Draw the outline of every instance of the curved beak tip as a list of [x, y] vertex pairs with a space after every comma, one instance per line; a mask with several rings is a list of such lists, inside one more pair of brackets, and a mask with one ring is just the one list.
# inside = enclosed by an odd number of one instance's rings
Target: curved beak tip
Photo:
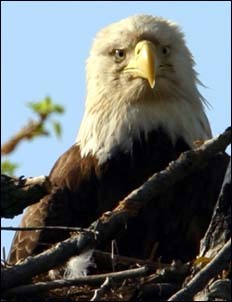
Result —
[[149, 80], [149, 84], [152, 89], [155, 87], [155, 80]]

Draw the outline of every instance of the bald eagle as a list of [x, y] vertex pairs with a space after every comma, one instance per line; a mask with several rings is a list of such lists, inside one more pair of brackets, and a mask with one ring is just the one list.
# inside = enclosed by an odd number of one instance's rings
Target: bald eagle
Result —
[[[52, 225], [87, 227], [104, 212], [113, 209], [121, 199], [144, 182], [153, 173], [165, 168], [170, 161], [174, 160], [183, 152], [193, 147], [196, 140], [206, 140], [211, 138], [211, 129], [204, 110], [205, 101], [196, 85], [200, 83], [194, 68], [194, 61], [190, 51], [187, 47], [181, 29], [174, 23], [165, 19], [148, 15], [135, 15], [110, 25], [100, 31], [95, 38], [87, 63], [87, 94], [84, 115], [76, 141], [57, 161], [51, 171], [49, 176], [54, 188], [52, 192], [37, 203], [28, 207], [21, 221], [21, 227]], [[158, 248], [154, 257], [189, 259], [195, 255], [201, 238], [207, 226], [219, 189], [225, 165], [219, 170], [216, 163], [222, 159], [214, 159], [216, 172], [211, 174], [209, 166], [196, 173], [148, 204], [136, 218], [130, 220], [126, 228], [117, 235], [118, 250], [120, 254], [145, 258], [150, 257], [153, 247], [158, 241]], [[41, 252], [52, 244], [68, 237], [69, 232], [50, 231], [18, 231], [15, 235], [9, 255], [9, 262], [14, 263], [31, 255]], [[212, 185], [213, 177], [217, 185]]]

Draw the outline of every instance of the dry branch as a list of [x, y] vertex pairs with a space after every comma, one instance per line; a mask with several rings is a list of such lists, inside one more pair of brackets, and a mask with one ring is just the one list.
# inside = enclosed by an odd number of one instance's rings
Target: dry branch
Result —
[[95, 243], [95, 237], [93, 232], [88, 232], [86, 233], [80, 233], [80, 236], [73, 237], [59, 243], [55, 246], [47, 250], [42, 253], [32, 257], [29, 257], [21, 263], [8, 268], [3, 268], [1, 271], [1, 285], [2, 289], [9, 288], [21, 284], [36, 275], [40, 274], [49, 270], [59, 265], [72, 256], [77, 255], [88, 249], [93, 247]]
[[56, 230], [77, 232], [81, 232], [90, 231], [87, 229], [79, 227], [75, 227], [59, 226], [42, 226], [40, 227], [1, 227], [1, 230], [6, 231], [24, 231], [41, 230], [49, 230], [53, 231]]
[[134, 292], [132, 299], [129, 301], [164, 301], [180, 289], [183, 282], [190, 272], [190, 267], [189, 263], [183, 263], [179, 261], [173, 261], [172, 263], [161, 269], [156, 269], [154, 273], [147, 276], [142, 279]]
[[194, 301], [231, 301], [231, 280], [229, 279], [218, 279], [205, 288], [203, 291], [196, 293], [198, 294], [194, 296]]
[[206, 257], [210, 258], [214, 257], [217, 253], [224, 245], [231, 236], [231, 161], [230, 161], [226, 172], [219, 197], [215, 206], [211, 221], [207, 231], [206, 232], [204, 237], [201, 241], [200, 251], [199, 256], [202, 257]]
[[228, 267], [231, 256], [231, 238], [225, 245], [223, 248], [211, 262], [205, 267], [196, 275], [194, 277], [185, 287], [171, 297], [168, 301], [190, 301], [195, 294], [204, 288], [207, 283], [208, 283], [210, 279], [214, 277], [224, 269]]
[[42, 176], [30, 178], [24, 178], [20, 177], [20, 178], [11, 177], [6, 175], [1, 175], [1, 217], [8, 218], [12, 218], [17, 215], [21, 214], [26, 207], [38, 201], [43, 197], [50, 192], [51, 188], [51, 184], [47, 176]]
[[155, 173], [151, 178], [140, 187], [131, 193], [111, 212], [104, 213], [98, 220], [91, 224], [89, 229], [95, 232], [87, 232], [82, 234], [77, 238], [71, 238], [59, 243], [51, 249], [33, 257], [29, 257], [21, 263], [11, 268], [6, 268], [2, 270], [2, 288], [5, 289], [18, 285], [24, 281], [38, 274], [45, 272], [62, 263], [72, 256], [80, 254], [87, 249], [107, 240], [118, 230], [123, 227], [129, 218], [137, 214], [139, 210], [158, 194], [164, 191], [169, 187], [175, 184], [200, 167], [204, 166], [216, 153], [225, 149], [230, 142], [231, 131], [228, 128], [224, 133], [213, 139], [208, 141], [203, 145], [197, 149], [188, 151], [182, 154], [175, 162], [171, 162], [167, 168], [159, 173]]
[[105, 281], [106, 277], [116, 281], [123, 280], [129, 278], [135, 278], [143, 276], [148, 273], [148, 268], [145, 266], [139, 268], [116, 272], [104, 274], [94, 275], [83, 277], [78, 278], [73, 280], [66, 280], [64, 279], [60, 280], [56, 280], [48, 282], [39, 282], [35, 284], [31, 284], [19, 286], [8, 290], [4, 292], [4, 297], [8, 297], [18, 295], [33, 295], [39, 292], [46, 291], [57, 288], [74, 286], [75, 285], [77, 286], [85, 284], [92, 285], [98, 285]]
[[167, 191], [169, 187], [170, 187], [182, 180], [193, 172], [204, 167], [211, 158], [217, 153], [224, 150], [230, 142], [231, 136], [231, 129], [229, 128], [224, 133], [213, 139], [207, 141], [199, 148], [182, 153], [176, 161], [170, 162], [166, 169], [154, 174], [141, 186], [137, 189], [133, 191], [122, 201], [119, 204], [112, 212], [109, 211], [105, 213], [96, 221], [90, 226], [90, 229], [98, 231], [99, 234], [97, 244], [105, 241], [111, 239], [111, 234], [115, 234], [120, 229], [124, 227], [128, 219], [138, 214], [141, 208], [145, 206], [148, 202], [152, 200], [161, 193]]

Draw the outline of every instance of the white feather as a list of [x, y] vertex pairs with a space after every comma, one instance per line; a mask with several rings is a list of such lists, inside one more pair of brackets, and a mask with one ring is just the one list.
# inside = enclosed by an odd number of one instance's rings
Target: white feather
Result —
[[72, 257], [67, 263], [67, 265], [64, 274], [64, 278], [67, 279], [75, 279], [81, 277], [86, 276], [88, 272], [88, 268], [91, 266], [94, 266], [94, 262], [92, 260], [93, 249], [92, 249], [77, 256]]

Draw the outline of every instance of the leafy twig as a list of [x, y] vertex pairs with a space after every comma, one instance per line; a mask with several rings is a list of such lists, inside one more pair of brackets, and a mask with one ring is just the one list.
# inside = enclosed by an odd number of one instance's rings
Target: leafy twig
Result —
[[[62, 106], [53, 103], [50, 97], [46, 97], [45, 99], [39, 102], [32, 102], [28, 104], [31, 109], [38, 115], [39, 119], [36, 121], [30, 121], [19, 131], [1, 147], [1, 154], [4, 155], [8, 154], [15, 150], [15, 149], [22, 140], [30, 140], [36, 136], [41, 135], [48, 135], [49, 133], [44, 126], [45, 121], [49, 118], [52, 113], [57, 113], [59, 114], [64, 112], [64, 108]], [[53, 122], [54, 131], [59, 137], [61, 132], [60, 124], [56, 122]]]

